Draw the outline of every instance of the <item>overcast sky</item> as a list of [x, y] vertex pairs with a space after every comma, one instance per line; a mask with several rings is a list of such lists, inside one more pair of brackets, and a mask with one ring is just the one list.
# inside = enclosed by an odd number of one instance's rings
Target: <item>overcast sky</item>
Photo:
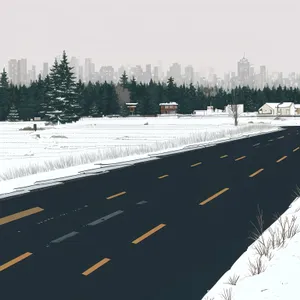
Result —
[[53, 62], [55, 56], [59, 55], [65, 49], [69, 57], [76, 56], [83, 62], [86, 57], [91, 57], [96, 64], [97, 71], [101, 65], [111, 65], [118, 68], [121, 64], [137, 65], [149, 63], [156, 65], [160, 59], [163, 64], [164, 70], [175, 61], [183, 65], [192, 64], [196, 70], [213, 67], [220, 76], [227, 71], [236, 71], [237, 61], [245, 55], [256, 68], [264, 64], [270, 70], [288, 72], [300, 72], [300, 44], [299, 31], [300, 0], [160, 0], [42, 0], [1, 0], [1, 25], [0, 66], [5, 66], [10, 58], [27, 58], [29, 65], [36, 64], [38, 72], [44, 61]]

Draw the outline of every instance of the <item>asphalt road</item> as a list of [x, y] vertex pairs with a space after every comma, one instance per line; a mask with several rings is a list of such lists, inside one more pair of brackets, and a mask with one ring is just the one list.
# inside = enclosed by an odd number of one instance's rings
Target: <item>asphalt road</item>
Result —
[[110, 300], [129, 299], [133, 300], [200, 299], [231, 266], [250, 244], [249, 232], [252, 228], [251, 221], [255, 221], [258, 206], [263, 210], [266, 228], [272, 223], [273, 213], [283, 213], [295, 197], [292, 193], [300, 182], [300, 127], [290, 127], [283, 131], [249, 138], [219, 145], [113, 171], [102, 175], [68, 183], [57, 187], [0, 202], [0, 299], [101, 299]]

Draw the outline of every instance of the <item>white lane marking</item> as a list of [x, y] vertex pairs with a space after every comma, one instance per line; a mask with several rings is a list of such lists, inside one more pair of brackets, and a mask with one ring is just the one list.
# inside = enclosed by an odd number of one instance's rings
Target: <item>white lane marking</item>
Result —
[[87, 224], [87, 226], [94, 226], [107, 220], [120, 214], [124, 213], [124, 211], [120, 210], [119, 210], [115, 212], [105, 216], [92, 222]]
[[76, 231], [69, 233], [52, 241], [49, 243], [59, 243], [65, 240], [78, 234], [78, 232], [74, 232]]
[[135, 204], [140, 205], [148, 203], [146, 202], [148, 201], [143, 201], [145, 200], [141, 201]]

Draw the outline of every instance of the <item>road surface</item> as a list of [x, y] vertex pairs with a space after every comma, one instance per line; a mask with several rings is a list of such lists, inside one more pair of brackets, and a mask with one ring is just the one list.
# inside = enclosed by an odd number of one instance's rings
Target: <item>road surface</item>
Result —
[[129, 299], [133, 300], [200, 299], [229, 268], [247, 248], [251, 242], [249, 238], [250, 223], [255, 221], [258, 206], [264, 211], [265, 226], [271, 225], [273, 214], [285, 211], [294, 197], [293, 192], [300, 181], [300, 127], [290, 127], [283, 131], [257, 136], [165, 158], [78, 181], [68, 182], [60, 186], [0, 202], [0, 287], [1, 299], [101, 299], [110, 300]]

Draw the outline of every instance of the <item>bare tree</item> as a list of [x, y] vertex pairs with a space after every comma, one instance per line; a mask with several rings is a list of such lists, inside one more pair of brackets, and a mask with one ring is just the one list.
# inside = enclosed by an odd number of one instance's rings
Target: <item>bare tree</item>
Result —
[[235, 90], [233, 88], [232, 93], [232, 99], [231, 103], [228, 108], [229, 108], [229, 113], [234, 119], [234, 125], [237, 126], [238, 124], [239, 111], [238, 108], [237, 99], [235, 94]]

